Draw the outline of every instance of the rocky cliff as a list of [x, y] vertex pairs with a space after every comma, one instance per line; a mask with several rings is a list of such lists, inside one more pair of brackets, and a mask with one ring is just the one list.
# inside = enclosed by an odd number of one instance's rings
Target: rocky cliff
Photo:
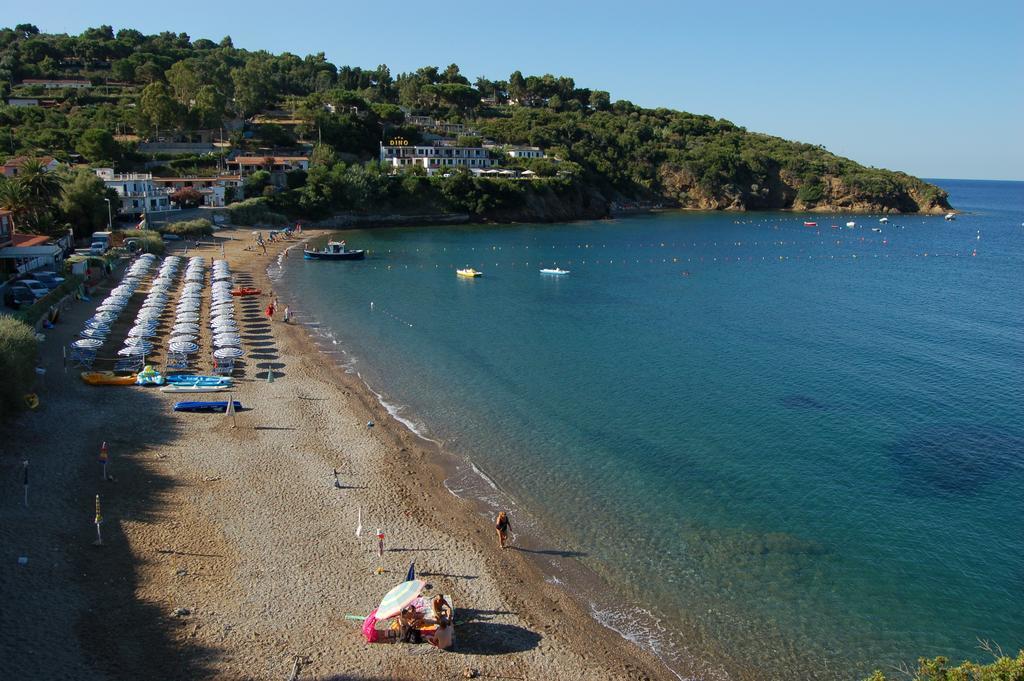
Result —
[[680, 207], [707, 210], [789, 210], [813, 212], [892, 213], [924, 213], [939, 214], [951, 211], [947, 191], [903, 173], [867, 169], [836, 175], [825, 174], [801, 176], [773, 167], [756, 179], [741, 175], [711, 186], [701, 181], [687, 169], [666, 163], [660, 167], [658, 175], [665, 199], [676, 202]]

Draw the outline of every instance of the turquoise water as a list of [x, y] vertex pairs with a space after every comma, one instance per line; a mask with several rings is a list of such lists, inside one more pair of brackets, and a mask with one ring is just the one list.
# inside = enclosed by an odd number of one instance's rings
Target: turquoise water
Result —
[[[372, 250], [364, 263], [287, 260], [279, 286], [302, 320], [319, 322], [326, 342], [411, 423], [489, 473], [521, 515], [542, 518], [547, 548], [572, 550], [613, 587], [596, 608], [625, 633], [652, 645], [677, 671], [707, 673], [709, 658], [728, 676], [848, 678], [922, 655], [981, 658], [977, 637], [1015, 651], [1024, 641], [1024, 183], [939, 181], [962, 214], [955, 221], [923, 216], [815, 216], [818, 228], [805, 227], [800, 214], [671, 213], [574, 224], [400, 228], [345, 232], [349, 245]], [[469, 265], [486, 273], [476, 280], [458, 280], [453, 269]], [[537, 269], [556, 264], [572, 271], [567, 277], [541, 276]]]

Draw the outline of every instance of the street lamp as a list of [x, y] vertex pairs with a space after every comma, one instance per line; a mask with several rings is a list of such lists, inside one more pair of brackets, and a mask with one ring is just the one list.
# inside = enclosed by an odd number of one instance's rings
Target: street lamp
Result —
[[112, 219], [111, 202], [109, 198], [104, 198], [105, 203], [106, 202], [108, 210], [108, 231], [112, 231]]

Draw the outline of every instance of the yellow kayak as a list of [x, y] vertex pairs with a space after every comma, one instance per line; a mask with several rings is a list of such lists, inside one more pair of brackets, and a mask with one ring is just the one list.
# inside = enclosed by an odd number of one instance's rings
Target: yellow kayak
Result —
[[457, 270], [457, 276], [469, 278], [481, 277], [483, 273], [472, 268], [466, 268]]
[[81, 375], [82, 380], [91, 385], [136, 385], [136, 374], [121, 376], [117, 375], [110, 371], [96, 371], [94, 372], [82, 372]]

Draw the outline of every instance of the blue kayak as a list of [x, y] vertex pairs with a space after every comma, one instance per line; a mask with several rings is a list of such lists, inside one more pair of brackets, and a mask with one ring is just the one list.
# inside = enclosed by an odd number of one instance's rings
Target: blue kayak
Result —
[[174, 374], [164, 377], [167, 383], [173, 385], [204, 386], [218, 386], [231, 385], [232, 381], [231, 377], [221, 376], [195, 375], [183, 374]]
[[[173, 409], [176, 411], [198, 413], [226, 413], [228, 401], [183, 401], [175, 403]], [[242, 410], [242, 404], [238, 401], [233, 401], [235, 411]]]

